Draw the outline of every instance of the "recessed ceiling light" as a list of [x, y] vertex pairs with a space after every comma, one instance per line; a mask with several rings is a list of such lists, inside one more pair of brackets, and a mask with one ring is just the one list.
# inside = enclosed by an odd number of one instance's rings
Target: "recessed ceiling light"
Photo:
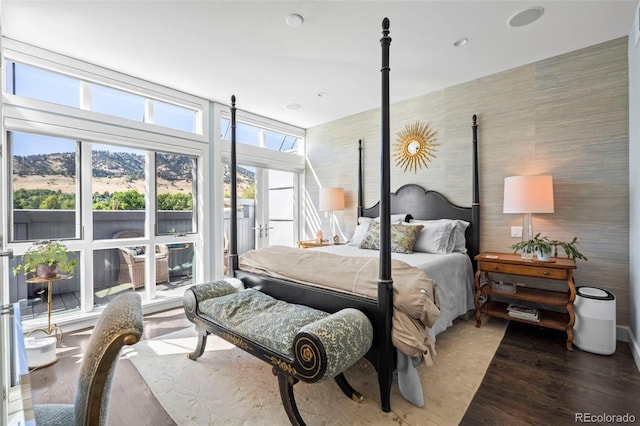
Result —
[[322, 98], [327, 96], [327, 93], [325, 92], [319, 92], [317, 95], [317, 97]]
[[301, 108], [302, 106], [299, 104], [295, 103], [291, 103], [286, 105], [286, 108], [290, 110], [297, 110]]
[[293, 27], [297, 27], [301, 25], [304, 21], [304, 19], [301, 15], [297, 14], [290, 14], [285, 17], [285, 21], [289, 26]]
[[454, 41], [453, 46], [456, 47], [460, 47], [464, 46], [469, 42], [468, 38], [463, 38], [460, 38]]
[[534, 6], [519, 12], [511, 16], [507, 21], [507, 26], [514, 28], [522, 27], [530, 24], [538, 20], [544, 13], [544, 8], [540, 6]]

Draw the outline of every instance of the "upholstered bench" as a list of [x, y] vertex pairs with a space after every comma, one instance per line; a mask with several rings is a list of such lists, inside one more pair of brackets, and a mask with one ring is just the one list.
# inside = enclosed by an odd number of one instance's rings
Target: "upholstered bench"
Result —
[[333, 378], [344, 393], [355, 401], [362, 402], [362, 396], [351, 387], [342, 372], [365, 355], [372, 343], [373, 331], [371, 323], [363, 313], [355, 309], [347, 308], [332, 314], [300, 305], [283, 302], [253, 289], [242, 289], [240, 280], [220, 281], [194, 285], [185, 292], [184, 301], [185, 312], [189, 320], [195, 324], [198, 335], [198, 342], [194, 352], [188, 355], [193, 361], [203, 354], [208, 334], [215, 334], [271, 365], [278, 379], [280, 395], [286, 412], [293, 425], [304, 425], [294, 399], [293, 386], [299, 381], [314, 383]]

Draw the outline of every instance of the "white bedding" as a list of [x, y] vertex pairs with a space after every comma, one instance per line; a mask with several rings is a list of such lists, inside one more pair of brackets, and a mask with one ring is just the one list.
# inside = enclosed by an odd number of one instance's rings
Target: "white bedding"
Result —
[[[431, 329], [430, 332], [434, 337], [452, 325], [452, 321], [459, 316], [465, 314], [470, 310], [475, 309], [474, 300], [474, 286], [472, 265], [468, 255], [463, 253], [437, 254], [415, 252], [411, 254], [392, 253], [392, 258], [397, 259], [422, 270], [432, 279], [436, 282], [436, 292], [439, 300], [440, 314], [436, 322]], [[376, 250], [369, 250], [347, 245], [333, 245], [308, 249], [326, 252], [343, 256], [378, 257], [380, 253]]]

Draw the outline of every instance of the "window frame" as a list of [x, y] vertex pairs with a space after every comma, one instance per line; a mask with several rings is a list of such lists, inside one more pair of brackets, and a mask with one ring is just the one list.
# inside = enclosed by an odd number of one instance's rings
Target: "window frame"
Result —
[[[89, 144], [95, 143], [138, 148], [147, 151], [145, 197], [149, 205], [145, 217], [145, 236], [137, 240], [136, 244], [152, 246], [156, 244], [193, 243], [197, 250], [195, 257], [195, 274], [201, 279], [209, 279], [210, 267], [203, 262], [209, 255], [211, 245], [205, 233], [209, 214], [203, 195], [210, 191], [210, 171], [203, 165], [210, 164], [209, 123], [209, 101], [157, 85], [32, 46], [3, 38], [3, 60], [13, 60], [57, 72], [61, 72], [104, 85], [114, 84], [119, 88], [130, 88], [154, 99], [183, 106], [190, 105], [201, 111], [201, 134], [191, 133], [111, 116], [5, 93], [6, 73], [2, 68], [2, 147], [6, 147], [7, 132], [12, 131], [42, 134], [80, 141]], [[194, 213], [198, 221], [198, 233], [183, 236], [167, 235], [157, 236], [155, 232], [155, 215], [150, 213], [156, 209], [155, 188], [151, 188], [153, 164], [150, 153], [156, 151], [191, 155], [198, 158], [197, 180], [198, 200]], [[81, 209], [83, 227], [80, 239], [64, 241], [69, 250], [80, 252], [81, 303], [79, 312], [60, 313], [57, 319], [60, 324], [80, 322], [93, 314], [93, 254], [95, 250], [116, 248], [124, 243], [116, 240], [93, 240], [92, 208], [90, 202], [92, 194], [90, 185], [80, 181], [79, 204], [88, 199], [90, 205]], [[181, 297], [166, 297], [156, 298], [153, 262], [150, 254], [146, 274], [148, 283], [142, 303], [154, 306], [154, 310], [171, 308], [180, 305]], [[10, 201], [8, 175], [11, 157], [1, 150], [2, 171], [0, 191], [5, 206]], [[13, 250], [16, 255], [22, 254], [31, 246], [31, 242], [9, 242], [5, 240], [2, 244], [3, 248]], [[91, 178], [91, 155], [80, 155], [80, 160], [83, 181]], [[1, 214], [2, 235], [9, 230], [8, 214]], [[0, 302], [9, 303], [8, 285], [0, 293]], [[81, 90], [81, 102], [90, 102], [89, 96]], [[5, 277], [9, 272], [5, 269], [2, 273]]]
[[[134, 128], [204, 142], [208, 142], [209, 128], [209, 102], [204, 99], [107, 69], [14, 40], [3, 38], [3, 64], [9, 60], [76, 78], [85, 83], [80, 95], [80, 109], [6, 93], [6, 70], [2, 66], [2, 84], [3, 104], [43, 110], [59, 110], [62, 114], [83, 117], [87, 119], [98, 119], [103, 122], [109, 122], [115, 125]], [[146, 122], [140, 122], [90, 111], [90, 91], [88, 87], [91, 82], [147, 98], [146, 114], [148, 119], [153, 119], [151, 100], [156, 100], [196, 111], [195, 133], [187, 132]]]

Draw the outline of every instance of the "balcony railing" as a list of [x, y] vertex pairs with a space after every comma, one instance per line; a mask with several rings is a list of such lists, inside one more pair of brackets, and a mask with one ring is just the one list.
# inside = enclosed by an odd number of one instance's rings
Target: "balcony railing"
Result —
[[[110, 294], [122, 288], [131, 288], [132, 280], [128, 266], [118, 248], [93, 250], [93, 277], [94, 305], [101, 305], [108, 302]], [[60, 235], [74, 235], [75, 212], [66, 210], [14, 210], [14, 235], [22, 240], [30, 240], [31, 235], [53, 239]], [[145, 211], [102, 210], [93, 212], [93, 240], [110, 240], [117, 233], [124, 230], [136, 230], [144, 232]], [[171, 244], [168, 251], [168, 271], [169, 281], [158, 285], [157, 290], [170, 289], [193, 282], [193, 268], [194, 248], [192, 244]], [[16, 276], [9, 272], [9, 290], [10, 302], [20, 302], [25, 319], [43, 312], [46, 296], [42, 288], [27, 284], [23, 273]], [[253, 200], [243, 200], [238, 209], [238, 252], [242, 253], [253, 248], [255, 240], [254, 231], [255, 209]], [[80, 278], [78, 273], [70, 279], [57, 282], [52, 293], [57, 299], [54, 303], [54, 311], [66, 311], [80, 308]], [[158, 213], [158, 227], [161, 232], [185, 232], [192, 229], [192, 213], [188, 211], [163, 211]], [[229, 236], [229, 209], [225, 209], [223, 230]], [[17, 256], [9, 261], [10, 272], [21, 261], [22, 256]]]

